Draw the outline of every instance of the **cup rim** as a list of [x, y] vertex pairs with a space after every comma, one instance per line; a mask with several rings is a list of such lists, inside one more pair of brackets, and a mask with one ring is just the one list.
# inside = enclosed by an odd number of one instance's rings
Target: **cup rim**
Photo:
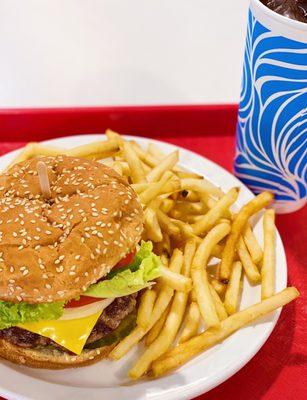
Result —
[[285, 23], [296, 29], [302, 30], [306, 30], [307, 32], [307, 23], [295, 20], [292, 19], [284, 16], [272, 10], [268, 7], [263, 4], [260, 0], [250, 0], [252, 1], [250, 2], [255, 4], [255, 6], [259, 7], [261, 11], [269, 17], [281, 23]]

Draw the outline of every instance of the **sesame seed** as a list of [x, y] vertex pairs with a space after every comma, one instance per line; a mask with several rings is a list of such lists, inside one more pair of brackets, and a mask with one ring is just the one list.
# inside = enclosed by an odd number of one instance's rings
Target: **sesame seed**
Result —
[[45, 284], [45, 286], [47, 289], [51, 289], [51, 285], [49, 284]]

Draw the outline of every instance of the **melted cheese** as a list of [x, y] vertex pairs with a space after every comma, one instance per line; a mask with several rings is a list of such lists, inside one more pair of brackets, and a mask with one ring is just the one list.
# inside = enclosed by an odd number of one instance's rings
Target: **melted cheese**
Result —
[[67, 320], [61, 320], [43, 321], [27, 323], [17, 325], [21, 328], [51, 339], [58, 344], [78, 355], [81, 353], [86, 342], [102, 311], [83, 318]]

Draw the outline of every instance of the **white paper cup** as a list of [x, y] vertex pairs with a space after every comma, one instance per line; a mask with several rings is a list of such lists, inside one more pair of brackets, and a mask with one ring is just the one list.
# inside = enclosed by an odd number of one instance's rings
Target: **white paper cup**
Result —
[[307, 24], [284, 17], [266, 7], [258, 0], [251, 0], [249, 12], [243, 72], [242, 86], [237, 129], [237, 142], [235, 162], [235, 174], [256, 193], [266, 190], [274, 192], [275, 196], [274, 206], [277, 212], [282, 213], [292, 212], [304, 206], [307, 201]]

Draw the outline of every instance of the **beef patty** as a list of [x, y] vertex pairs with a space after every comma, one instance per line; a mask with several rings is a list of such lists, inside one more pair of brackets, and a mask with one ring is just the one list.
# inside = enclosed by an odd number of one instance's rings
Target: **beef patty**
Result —
[[[103, 311], [86, 342], [87, 343], [91, 343], [107, 335], [117, 328], [122, 320], [135, 309], [136, 303], [137, 293], [131, 295], [117, 298]], [[31, 348], [48, 346], [52, 346], [67, 352], [68, 350], [59, 345], [52, 340], [48, 338], [17, 327], [11, 327], [11, 328], [0, 330], [0, 337], [18, 346], [26, 348]]]

